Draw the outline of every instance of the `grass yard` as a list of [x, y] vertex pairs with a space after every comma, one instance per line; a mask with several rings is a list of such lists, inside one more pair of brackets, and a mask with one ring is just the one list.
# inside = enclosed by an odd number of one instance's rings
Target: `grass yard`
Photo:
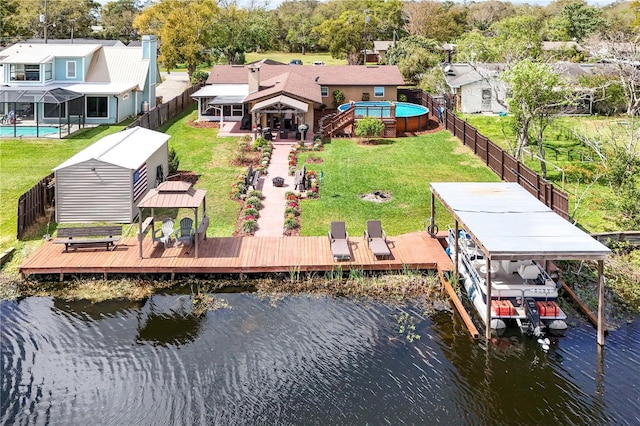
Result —
[[266, 58], [283, 63], [288, 64], [291, 59], [298, 59], [302, 61], [304, 66], [310, 65], [315, 61], [322, 61], [326, 65], [347, 65], [346, 59], [333, 59], [329, 53], [325, 53], [307, 52], [304, 56], [300, 53], [276, 52], [262, 52], [258, 53], [252, 52], [246, 54], [246, 62], [249, 63]]
[[[320, 191], [321, 197], [315, 200], [302, 200], [301, 235], [325, 235], [330, 228], [331, 221], [340, 220], [346, 222], [347, 230], [351, 235], [362, 235], [368, 219], [380, 219], [386, 232], [391, 236], [425, 229], [430, 213], [430, 182], [461, 181], [498, 181], [497, 177], [468, 149], [460, 146], [459, 142], [445, 130], [434, 134], [388, 140], [378, 145], [361, 145], [350, 139], [335, 139], [325, 146], [325, 150], [320, 152], [308, 152], [300, 155], [299, 160], [300, 167], [308, 156], [320, 157], [324, 161], [319, 164], [306, 164], [307, 170], [322, 171], [324, 176]], [[393, 198], [383, 204], [361, 200], [359, 195], [378, 190], [389, 192]], [[436, 223], [441, 230], [454, 223], [442, 206], [438, 204]]]
[[[545, 132], [544, 147], [548, 164], [547, 171], [548, 179], [569, 194], [569, 208], [571, 213], [587, 188], [585, 182], [591, 178], [597, 166], [595, 162], [588, 161], [591, 152], [583, 146], [576, 134], [594, 137], [600, 134], [611, 134], [618, 138], [628, 137], [629, 125], [617, 118], [603, 117], [562, 117], [554, 121]], [[588, 189], [584, 197], [573, 214], [573, 220], [588, 232], [601, 232], [621, 230], [618, 220], [612, 212], [612, 193], [608, 185], [599, 182]], [[511, 116], [504, 117], [475, 114], [466, 114], [461, 116], [481, 133], [506, 150], [513, 152], [516, 138]], [[525, 164], [533, 170], [540, 174], [540, 161], [528, 154], [524, 159]], [[537, 153], [537, 146], [532, 146], [531, 150]]]

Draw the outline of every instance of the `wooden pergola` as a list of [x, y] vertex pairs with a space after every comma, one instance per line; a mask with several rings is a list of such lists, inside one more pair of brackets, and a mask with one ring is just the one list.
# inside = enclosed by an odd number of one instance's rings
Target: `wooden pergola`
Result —
[[[195, 238], [195, 258], [198, 258], [199, 235], [202, 234], [206, 240], [206, 230], [208, 226], [208, 218], [206, 215], [206, 190], [193, 188], [191, 183], [179, 181], [165, 181], [156, 188], [149, 191], [138, 205], [139, 213], [139, 229], [138, 233], [139, 247], [139, 255], [141, 259], [143, 258], [142, 247], [142, 242], [145, 234], [149, 226], [151, 227], [151, 232], [155, 233], [154, 222], [154, 208], [189, 208], [193, 210], [194, 214]], [[142, 219], [144, 208], [151, 208], [151, 216], [145, 220]], [[202, 218], [199, 226], [198, 211], [202, 204]]]

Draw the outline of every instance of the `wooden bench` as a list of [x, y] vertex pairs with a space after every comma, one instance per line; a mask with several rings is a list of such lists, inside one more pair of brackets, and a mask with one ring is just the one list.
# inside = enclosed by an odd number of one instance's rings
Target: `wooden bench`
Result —
[[[116, 242], [119, 241], [122, 234], [122, 226], [88, 226], [87, 227], [59, 228], [57, 232], [58, 239], [53, 242], [56, 244], [65, 244], [65, 253], [71, 245], [76, 249], [78, 246], [87, 247], [105, 246], [108, 252], [109, 247], [114, 247]], [[75, 237], [92, 237], [79, 239]]]

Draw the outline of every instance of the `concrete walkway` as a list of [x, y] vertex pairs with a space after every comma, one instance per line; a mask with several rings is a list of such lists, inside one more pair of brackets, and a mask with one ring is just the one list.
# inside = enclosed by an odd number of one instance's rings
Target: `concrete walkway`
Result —
[[[258, 220], [259, 229], [255, 233], [255, 237], [272, 237], [277, 236], [282, 237], [284, 229], [285, 193], [294, 189], [294, 176], [289, 176], [288, 155], [295, 142], [281, 142], [279, 141], [274, 143], [274, 147], [268, 169], [268, 173], [264, 178], [262, 192], [264, 196], [263, 202], [263, 207], [260, 211], [260, 216]], [[284, 177], [285, 183], [283, 187], [274, 187], [272, 180], [275, 177]]]

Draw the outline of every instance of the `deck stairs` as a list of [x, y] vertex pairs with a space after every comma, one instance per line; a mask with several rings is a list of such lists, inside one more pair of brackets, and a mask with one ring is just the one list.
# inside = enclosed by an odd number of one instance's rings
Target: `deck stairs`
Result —
[[334, 137], [342, 130], [346, 128], [346, 127], [355, 123], [355, 106], [352, 105], [344, 111], [339, 112], [335, 114], [323, 117], [322, 123], [319, 123], [322, 135], [329, 138]]

